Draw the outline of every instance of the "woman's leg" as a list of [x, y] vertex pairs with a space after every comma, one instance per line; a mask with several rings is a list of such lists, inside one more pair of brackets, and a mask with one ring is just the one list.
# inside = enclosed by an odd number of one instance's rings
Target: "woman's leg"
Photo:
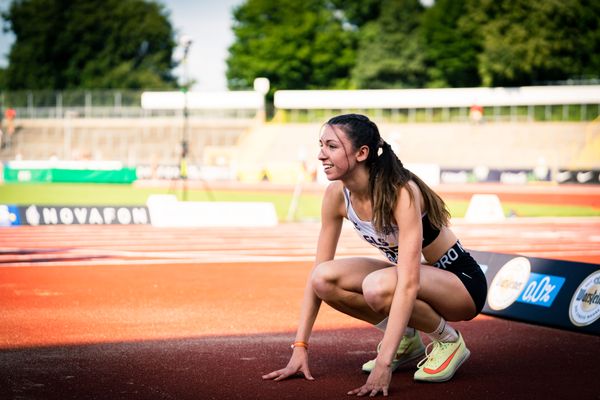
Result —
[[[397, 282], [397, 274], [394, 265], [386, 261], [368, 258], [359, 257], [329, 261], [319, 264], [314, 270], [312, 276], [312, 285], [317, 296], [334, 308], [346, 314], [373, 324], [376, 324], [389, 315], [392, 300]], [[448, 321], [458, 321], [472, 319], [476, 313], [475, 305], [470, 295], [458, 277], [450, 272], [424, 264], [420, 271], [420, 287], [414, 309], [408, 325], [424, 332], [432, 332], [438, 325], [441, 316]]]
[[383, 269], [391, 269], [394, 273], [393, 264], [385, 261], [363, 257], [358, 257], [328, 261], [320, 264], [313, 270], [311, 281], [316, 295], [332, 307], [337, 310], [358, 319], [374, 324], [381, 322], [388, 315], [376, 311], [367, 304], [363, 295], [363, 282], [365, 278], [375, 271]]
[[[476, 306], [471, 296], [462, 282], [457, 276], [450, 272], [429, 266], [423, 265], [420, 270], [420, 283], [417, 298], [409, 320], [408, 325], [427, 334], [432, 340], [432, 349], [418, 365], [418, 369], [415, 373], [414, 379], [419, 381], [436, 382], [446, 381], [452, 378], [456, 371], [469, 356], [470, 352], [466, 347], [461, 334], [447, 324], [445, 320], [454, 321], [472, 319], [476, 314]], [[369, 307], [380, 313], [388, 315], [390, 311], [392, 301], [398, 281], [398, 275], [394, 267], [371, 272], [363, 281], [363, 288], [364, 298]]]
[[[422, 265], [420, 272], [420, 287], [415, 305], [409, 321], [409, 326], [425, 332], [431, 332], [437, 328], [441, 317], [448, 321], [458, 321], [472, 319], [476, 314], [476, 309], [472, 298], [463, 284], [457, 276], [450, 272], [426, 265]], [[398, 276], [394, 268], [374, 270], [364, 278], [362, 291], [366, 302], [370, 308], [382, 315], [388, 315], [397, 282]]]

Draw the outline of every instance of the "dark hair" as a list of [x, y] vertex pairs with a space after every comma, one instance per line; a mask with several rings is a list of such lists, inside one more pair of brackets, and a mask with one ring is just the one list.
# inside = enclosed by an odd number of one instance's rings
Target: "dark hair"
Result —
[[424, 207], [432, 224], [439, 229], [448, 225], [450, 215], [443, 200], [426, 184], [420, 178], [404, 167], [402, 163], [393, 151], [390, 145], [381, 138], [378, 128], [368, 117], [358, 114], [344, 114], [332, 118], [325, 124], [338, 127], [345, 132], [352, 145], [354, 151], [365, 145], [369, 147], [369, 154], [366, 160], [366, 165], [369, 170], [369, 187], [373, 211], [372, 223], [376, 231], [380, 233], [388, 233], [392, 231], [393, 214], [397, 201], [398, 188], [407, 187], [412, 202], [414, 197], [411, 187], [407, 185], [410, 180], [416, 183], [424, 198]]

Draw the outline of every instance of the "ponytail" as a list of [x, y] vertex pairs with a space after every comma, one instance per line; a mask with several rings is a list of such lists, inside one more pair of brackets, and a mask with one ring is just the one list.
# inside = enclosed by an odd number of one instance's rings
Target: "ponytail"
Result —
[[[370, 166], [369, 183], [373, 211], [372, 222], [376, 231], [385, 234], [390, 233], [393, 229], [393, 214], [397, 201], [398, 187], [404, 187], [410, 179], [410, 172], [404, 168], [399, 160], [387, 142], [380, 140], [380, 147], [375, 153], [376, 157], [374, 161]], [[409, 186], [409, 192], [412, 200], [414, 198]]]
[[416, 175], [404, 167], [388, 143], [382, 140], [381, 151], [376, 160], [371, 166], [369, 183], [372, 200], [373, 212], [373, 226], [378, 232], [386, 234], [391, 232], [393, 228], [393, 212], [397, 204], [398, 188], [405, 187], [408, 191], [411, 201], [414, 201], [414, 195], [411, 186], [407, 183], [412, 180], [418, 187], [424, 199], [424, 208], [432, 225], [439, 229], [449, 224], [450, 214], [443, 200], [423, 181]]
[[428, 213], [428, 218], [432, 225], [438, 229], [449, 225], [449, 221], [451, 216], [443, 199], [415, 174], [411, 172], [411, 180], [415, 182], [421, 192], [424, 199], [424, 210]]

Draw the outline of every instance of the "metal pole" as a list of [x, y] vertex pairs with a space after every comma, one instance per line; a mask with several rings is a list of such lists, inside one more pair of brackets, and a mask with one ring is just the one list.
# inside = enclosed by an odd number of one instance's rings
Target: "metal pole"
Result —
[[187, 167], [187, 159], [189, 151], [189, 123], [188, 96], [189, 84], [190, 84], [188, 72], [187, 58], [192, 41], [188, 36], [184, 36], [180, 39], [183, 46], [183, 56], [182, 61], [183, 65], [184, 81], [183, 91], [184, 95], [183, 114], [183, 126], [181, 144], [180, 169], [180, 178], [183, 184], [183, 201], [187, 201], [187, 180], [188, 174]]

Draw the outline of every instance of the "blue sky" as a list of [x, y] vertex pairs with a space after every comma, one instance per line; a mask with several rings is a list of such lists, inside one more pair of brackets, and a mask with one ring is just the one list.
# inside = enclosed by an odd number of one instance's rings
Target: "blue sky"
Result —
[[[244, 0], [162, 0], [162, 2], [170, 12], [170, 20], [178, 36], [185, 35], [191, 37], [192, 43], [188, 58], [188, 69], [190, 77], [197, 82], [192, 90], [209, 91], [226, 90], [226, 78], [225, 78], [227, 50], [234, 38], [231, 31], [232, 9]], [[7, 66], [6, 58], [14, 38], [13, 34], [0, 31], [0, 66]], [[10, 4], [10, 0], [0, 0], [0, 10], [6, 10]], [[175, 70], [176, 75], [182, 77], [182, 68]], [[175, 57], [179, 56], [180, 52], [176, 52]]]
[[[233, 43], [234, 37], [231, 30], [232, 16], [232, 9], [243, 2], [243, 0], [162, 0], [163, 4], [171, 11], [171, 21], [177, 34], [190, 36], [193, 40], [188, 58], [188, 69], [190, 77], [197, 82], [192, 90], [226, 90], [226, 80], [225, 76], [226, 66], [225, 61], [228, 54], [228, 47]], [[177, 76], [182, 76], [181, 70], [175, 70]]]

